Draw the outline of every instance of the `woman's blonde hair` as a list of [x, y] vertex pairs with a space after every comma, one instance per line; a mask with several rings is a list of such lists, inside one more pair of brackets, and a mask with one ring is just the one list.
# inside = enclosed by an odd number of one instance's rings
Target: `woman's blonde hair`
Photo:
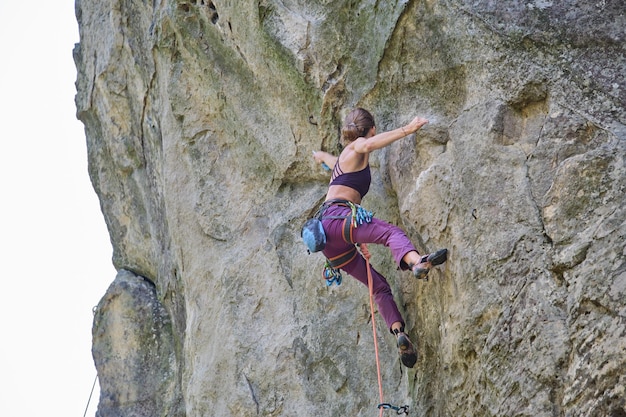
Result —
[[375, 126], [374, 118], [370, 112], [362, 108], [355, 108], [346, 116], [342, 130], [342, 139], [345, 141], [351, 142], [360, 137], [365, 137], [370, 129]]

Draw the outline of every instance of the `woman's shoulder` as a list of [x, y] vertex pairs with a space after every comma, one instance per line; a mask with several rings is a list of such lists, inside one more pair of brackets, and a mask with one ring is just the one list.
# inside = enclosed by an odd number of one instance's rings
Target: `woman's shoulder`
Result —
[[342, 152], [339, 157], [337, 162], [341, 167], [344, 172], [353, 172], [358, 171], [363, 169], [367, 166], [368, 162], [368, 154], [363, 154], [357, 153], [354, 149], [347, 146]]

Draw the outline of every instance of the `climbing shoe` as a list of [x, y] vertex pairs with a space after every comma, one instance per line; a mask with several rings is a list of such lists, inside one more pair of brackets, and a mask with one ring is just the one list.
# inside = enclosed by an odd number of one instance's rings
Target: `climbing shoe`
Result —
[[[428, 255], [422, 257], [419, 264], [415, 265], [409, 265], [414, 275], [418, 279], [427, 279], [427, 276], [431, 268], [443, 264], [447, 259], [447, 249], [441, 249], [437, 251]], [[430, 263], [430, 267], [425, 264]]]
[[402, 362], [406, 367], [411, 368], [414, 366], [417, 360], [417, 353], [412, 343], [406, 334], [402, 331], [394, 330], [397, 340], [398, 353]]

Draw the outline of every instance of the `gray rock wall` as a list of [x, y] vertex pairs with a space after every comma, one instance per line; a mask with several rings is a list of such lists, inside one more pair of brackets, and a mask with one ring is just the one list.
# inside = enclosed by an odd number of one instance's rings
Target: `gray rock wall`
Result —
[[422, 131], [372, 155], [374, 183], [363, 204], [379, 216], [403, 227], [422, 252], [448, 246], [451, 259], [425, 283], [397, 270], [386, 248], [373, 249], [373, 265], [388, 277], [421, 356], [413, 371], [400, 367], [393, 339], [377, 316], [385, 401], [410, 406], [410, 416], [626, 416], [626, 269], [624, 239], [626, 232], [626, 15], [623, 1], [454, 1], [154, 0], [76, 0], [81, 43], [74, 50], [77, 71], [77, 117], [85, 124], [90, 173], [110, 233], [118, 275], [98, 306], [94, 326], [93, 353], [102, 388], [97, 416], [365, 416], [377, 414], [378, 390], [367, 289], [347, 276], [340, 287], [327, 288], [321, 280], [322, 255], [308, 255], [299, 237], [300, 226], [324, 197], [328, 176], [311, 158], [311, 150], [338, 151], [338, 130], [347, 110], [358, 105], [371, 109], [380, 129], [392, 129], [421, 114], [431, 121]]

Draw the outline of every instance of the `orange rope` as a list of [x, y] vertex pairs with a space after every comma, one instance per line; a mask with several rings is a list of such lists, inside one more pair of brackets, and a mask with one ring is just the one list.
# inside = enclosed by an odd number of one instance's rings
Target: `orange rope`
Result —
[[[371, 318], [372, 324], [376, 361], [379, 389], [380, 400], [380, 404], [384, 403], [382, 381], [380, 365], [378, 345], [376, 328], [375, 319], [374, 304], [373, 289], [373, 281], [368, 257], [366, 257], [366, 263], [368, 278], [368, 282], [370, 301]], [[380, 412], [378, 417], [383, 417], [383, 408], [379, 408]]]

